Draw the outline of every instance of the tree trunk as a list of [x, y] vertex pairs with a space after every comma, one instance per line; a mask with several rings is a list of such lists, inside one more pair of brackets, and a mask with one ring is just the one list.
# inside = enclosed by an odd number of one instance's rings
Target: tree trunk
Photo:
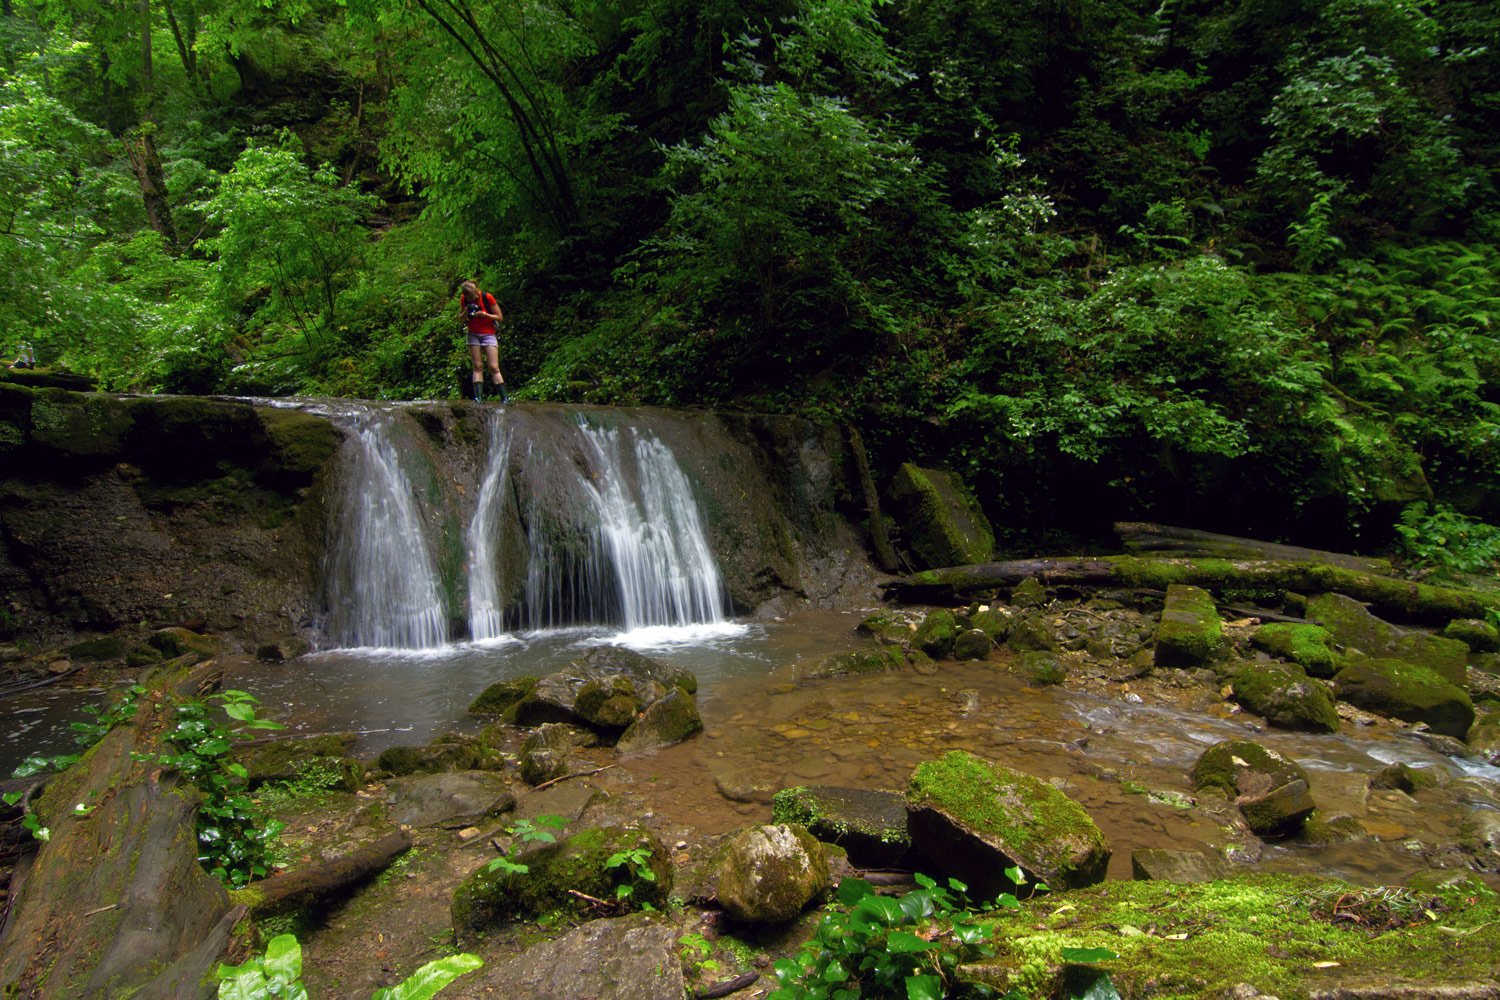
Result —
[[251, 916], [258, 919], [298, 909], [336, 894], [384, 869], [393, 858], [410, 848], [412, 841], [409, 834], [395, 829], [378, 839], [340, 857], [261, 880], [233, 893], [233, 898], [246, 906]]
[[878, 566], [886, 572], [894, 572], [899, 565], [880, 507], [878, 494], [868, 460], [868, 455], [859, 431], [852, 426], [848, 427], [848, 441], [856, 466], [866, 507], [867, 523]]
[[1117, 556], [1094, 558], [1044, 558], [990, 563], [930, 570], [882, 584], [887, 597], [926, 601], [959, 599], [1016, 585], [1031, 576], [1048, 585], [1066, 584], [1103, 587], [1144, 587], [1160, 589], [1174, 583], [1192, 584], [1216, 591], [1265, 589], [1288, 590], [1306, 594], [1338, 592], [1370, 604], [1377, 614], [1391, 619], [1438, 624], [1457, 618], [1484, 618], [1489, 610], [1500, 610], [1500, 598], [1471, 591], [1435, 586], [1319, 563], [1285, 561], [1208, 559], [1176, 559]]
[[150, 227], [162, 236], [170, 252], [176, 254], [179, 249], [168, 197], [162, 164], [154, 142], [152, 126], [146, 125], [126, 136], [123, 141], [132, 167], [137, 177]]
[[140, 701], [132, 724], [118, 726], [68, 771], [51, 779], [37, 807], [38, 818], [51, 832], [11, 902], [11, 917], [0, 940], [0, 992], [41, 1000], [132, 996], [138, 999], [211, 997], [214, 989], [199, 984], [223, 952], [240, 909], [230, 904], [225, 888], [198, 865], [195, 825], [197, 792], [154, 764], [179, 699], [215, 685], [218, 672], [211, 665], [160, 675]]
[[1128, 552], [1179, 557], [1210, 557], [1317, 562], [1363, 572], [1390, 575], [1393, 569], [1389, 560], [1316, 550], [1185, 528], [1139, 522], [1115, 522], [1114, 529]]

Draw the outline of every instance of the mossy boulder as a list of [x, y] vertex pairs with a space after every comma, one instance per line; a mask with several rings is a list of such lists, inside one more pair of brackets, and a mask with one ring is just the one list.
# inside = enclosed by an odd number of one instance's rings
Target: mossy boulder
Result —
[[989, 637], [982, 629], [971, 628], [958, 633], [954, 641], [952, 655], [955, 660], [965, 661], [985, 659], [995, 646]]
[[1435, 672], [1405, 660], [1386, 658], [1375, 659], [1353, 658], [1334, 678], [1341, 698], [1364, 710], [1414, 723], [1425, 722], [1434, 732], [1464, 740], [1474, 720], [1474, 709], [1467, 693]]
[[1394, 659], [1403, 660], [1434, 672], [1450, 684], [1463, 685], [1469, 648], [1460, 641], [1420, 631], [1402, 629], [1375, 616], [1361, 603], [1343, 594], [1321, 594], [1309, 600], [1307, 615], [1321, 622], [1337, 642], [1351, 652], [1373, 659]]
[[1202, 754], [1194, 766], [1191, 775], [1195, 789], [1217, 788], [1232, 798], [1244, 794], [1256, 794], [1295, 780], [1307, 781], [1306, 771], [1294, 761], [1254, 741], [1230, 740], [1215, 744]]
[[615, 744], [619, 753], [638, 753], [671, 745], [685, 740], [703, 728], [694, 696], [675, 686], [662, 697], [648, 705], [628, 727]]
[[912, 638], [913, 645], [935, 659], [943, 659], [950, 656], [959, 630], [954, 614], [946, 609], [938, 609], [927, 614], [919, 625]]
[[1467, 745], [1470, 751], [1495, 765], [1500, 766], [1500, 705], [1492, 701], [1480, 702], [1476, 709], [1476, 716], [1467, 737]]
[[578, 747], [597, 744], [597, 739], [592, 733], [566, 723], [548, 723], [538, 727], [528, 734], [520, 749], [519, 762], [522, 779], [532, 785], [539, 785], [563, 776], [575, 770], [570, 754]]
[[883, 646], [828, 655], [798, 663], [794, 670], [794, 676], [801, 681], [899, 671], [906, 667], [907, 659], [899, 648]]
[[358, 738], [352, 733], [322, 735], [303, 739], [274, 739], [237, 745], [233, 752], [234, 760], [246, 768], [248, 787], [252, 789], [269, 784], [298, 785], [313, 789], [326, 789], [350, 792], [360, 789], [363, 779], [363, 767], [350, 756]]
[[155, 631], [148, 638], [149, 644], [162, 653], [165, 658], [171, 659], [191, 653], [205, 659], [217, 656], [222, 647], [222, 641], [217, 635], [204, 635], [182, 627], [171, 627]]
[[1033, 577], [1028, 577], [1009, 591], [1009, 603], [1013, 606], [1019, 608], [1042, 608], [1050, 601], [1050, 595], [1047, 589], [1040, 581]]
[[1167, 668], [1200, 666], [1210, 661], [1218, 652], [1222, 644], [1222, 624], [1211, 595], [1201, 588], [1189, 585], [1173, 584], [1167, 588], [1166, 599], [1156, 637], [1155, 666]]
[[470, 770], [501, 770], [505, 764], [504, 757], [478, 739], [460, 734], [448, 733], [440, 736], [426, 746], [399, 746], [388, 748], [380, 754], [377, 760], [377, 767], [394, 775], [405, 775]]
[[[517, 853], [510, 860], [527, 868], [525, 872], [481, 869], [462, 883], [455, 892], [451, 908], [454, 927], [461, 936], [482, 933], [513, 922], [538, 918], [551, 914], [580, 915], [588, 913], [591, 904], [572, 893], [613, 900], [621, 886], [629, 886], [632, 903], [664, 908], [672, 888], [673, 869], [665, 846], [649, 831], [622, 825], [588, 829], [559, 842], [543, 845]], [[634, 855], [642, 860], [609, 865], [610, 859], [618, 855]]]
[[1086, 885], [1103, 879], [1111, 852], [1101, 832], [1084, 808], [1054, 787], [1034, 777], [962, 751], [952, 751], [940, 759], [919, 764], [910, 779], [907, 795], [914, 857], [919, 867], [954, 876], [969, 884], [978, 900], [1016, 889], [1004, 870], [1015, 865], [1058, 890]]
[[1067, 669], [1060, 657], [1052, 653], [1031, 650], [1023, 653], [1011, 663], [1010, 670], [1023, 678], [1030, 684], [1038, 686], [1060, 685], [1067, 678]]
[[1296, 663], [1265, 666], [1245, 666], [1231, 675], [1234, 701], [1278, 727], [1319, 732], [1337, 732], [1340, 724], [1333, 697], [1323, 683], [1309, 676]]
[[675, 687], [693, 695], [697, 689], [696, 677], [689, 671], [665, 665], [633, 651], [617, 647], [597, 647], [559, 671], [542, 678], [516, 706], [515, 717], [519, 725], [537, 725], [547, 722], [572, 722], [585, 724], [617, 737], [652, 703], [664, 697]]
[[1462, 642], [1473, 652], [1483, 653], [1500, 651], [1500, 629], [1485, 621], [1474, 619], [1461, 619], [1450, 622], [1441, 632], [1441, 637]]
[[1290, 623], [1272, 623], [1257, 628], [1250, 636], [1251, 644], [1269, 654], [1299, 665], [1310, 675], [1323, 678], [1332, 677], [1337, 669], [1336, 655], [1332, 647], [1332, 636], [1327, 630], [1317, 625]]
[[882, 643], [892, 645], [902, 645], [912, 637], [912, 628], [903, 620], [885, 613], [877, 613], [862, 620], [856, 629], [860, 633], [876, 637]]
[[1252, 832], [1263, 838], [1282, 838], [1294, 835], [1303, 830], [1306, 821], [1314, 814], [1316, 806], [1306, 781], [1296, 780], [1257, 795], [1243, 795], [1235, 802]]
[[473, 715], [503, 718], [513, 722], [517, 707], [535, 688], [540, 679], [530, 675], [501, 681], [487, 687], [468, 707], [468, 712]]
[[725, 844], [718, 862], [714, 880], [717, 901], [732, 918], [746, 923], [771, 924], [788, 922], [827, 890], [830, 884], [830, 873], [823, 847], [811, 833], [797, 824], [777, 823], [742, 830]]
[[904, 463], [893, 478], [888, 497], [888, 509], [901, 527], [913, 555], [923, 567], [943, 567], [983, 563], [994, 557], [994, 536], [992, 528], [958, 476], [948, 472], [922, 468], [911, 463]]
[[1439, 782], [1437, 770], [1430, 767], [1414, 768], [1400, 761], [1386, 766], [1371, 779], [1371, 788], [1398, 790], [1411, 795], [1420, 790], [1436, 786]]
[[120, 636], [105, 636], [83, 641], [67, 646], [65, 651], [70, 659], [89, 662], [103, 662], [121, 659], [127, 656], [132, 647], [130, 641]]
[[1007, 612], [992, 608], [984, 608], [975, 612], [971, 617], [972, 626], [982, 631], [996, 644], [1005, 642], [1012, 625], [1012, 616]]
[[905, 799], [899, 793], [840, 787], [813, 785], [788, 788], [777, 792], [772, 801], [772, 821], [776, 823], [800, 825], [821, 841], [837, 844], [848, 852], [851, 863], [862, 868], [896, 867], [903, 863], [910, 846]]
[[1034, 651], [1057, 652], [1061, 647], [1053, 628], [1042, 611], [1032, 609], [1012, 618], [1005, 642], [1009, 648], [1018, 652]]

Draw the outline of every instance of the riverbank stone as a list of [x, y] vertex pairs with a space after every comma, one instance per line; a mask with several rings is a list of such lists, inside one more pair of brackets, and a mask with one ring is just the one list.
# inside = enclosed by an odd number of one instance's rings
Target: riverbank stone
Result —
[[994, 557], [993, 529], [957, 474], [905, 463], [898, 469], [889, 488], [887, 509], [897, 521], [913, 555], [924, 569], [983, 563]]
[[1236, 802], [1251, 831], [1262, 838], [1273, 839], [1288, 837], [1301, 831], [1305, 822], [1313, 813], [1316, 807], [1306, 781], [1295, 780], [1258, 795], [1242, 795]]
[[[591, 904], [572, 893], [577, 892], [600, 899], [614, 900], [619, 886], [631, 886], [631, 901], [664, 908], [672, 887], [673, 868], [664, 845], [648, 831], [623, 825], [587, 829], [556, 843], [542, 845], [516, 854], [510, 860], [527, 868], [525, 872], [482, 868], [463, 882], [455, 892], [451, 908], [453, 924], [461, 938], [490, 930], [502, 925], [555, 913], [586, 914]], [[644, 852], [640, 865], [607, 864], [612, 856]], [[641, 877], [640, 870], [649, 870], [653, 878]]]
[[489, 717], [498, 717], [507, 721], [514, 721], [517, 707], [537, 686], [539, 678], [529, 675], [500, 681], [487, 687], [469, 706], [467, 710], [470, 714]]
[[914, 628], [904, 620], [890, 614], [882, 612], [868, 616], [855, 628], [857, 632], [877, 638], [883, 645], [903, 645], [912, 638]]
[[1258, 627], [1251, 635], [1250, 641], [1253, 646], [1279, 658], [1301, 666], [1311, 676], [1323, 678], [1332, 677], [1337, 670], [1337, 658], [1332, 646], [1332, 636], [1327, 630], [1317, 625], [1290, 623], [1272, 623]]
[[629, 726], [616, 743], [616, 750], [621, 754], [640, 753], [671, 745], [687, 739], [702, 729], [703, 724], [697, 708], [695, 698], [680, 687], [674, 687], [662, 697], [649, 704]]
[[1007, 867], [1020, 866], [1031, 878], [1044, 880], [1055, 889], [1074, 888], [1102, 880], [1111, 853], [1102, 833], [1083, 807], [1046, 782], [963, 751], [952, 751], [940, 759], [920, 764], [912, 774], [907, 792], [913, 853], [918, 864], [958, 878], [970, 885], [976, 899], [991, 899], [1001, 892], [1013, 892], [1017, 886], [1004, 874]]
[[1228, 877], [1232, 872], [1232, 866], [1221, 859], [1195, 851], [1155, 849], [1137, 849], [1131, 853], [1132, 878], [1136, 880], [1158, 880], [1184, 884], [1209, 882]]
[[324, 735], [303, 739], [274, 739], [236, 745], [232, 753], [233, 760], [246, 769], [247, 788], [254, 789], [268, 784], [301, 785], [312, 788], [354, 792], [362, 785], [363, 767], [349, 756], [358, 738], [354, 733]]
[[1272, 750], [1252, 741], [1224, 741], [1209, 748], [1194, 765], [1192, 777], [1196, 789], [1217, 788], [1234, 800], [1251, 831], [1262, 837], [1279, 838], [1296, 834], [1315, 808], [1306, 771], [1297, 763]]
[[465, 825], [515, 809], [517, 800], [505, 778], [492, 772], [451, 772], [386, 779], [382, 797], [391, 822], [412, 827], [449, 826]]
[[1500, 703], [1485, 701], [1476, 706], [1476, 718], [1468, 733], [1467, 744], [1470, 752], [1484, 759], [1493, 765], [1500, 766]]
[[397, 746], [388, 748], [379, 755], [376, 764], [377, 768], [396, 776], [427, 773], [478, 770], [501, 770], [506, 762], [496, 751], [475, 738], [455, 733], [446, 733], [424, 746]]
[[1413, 723], [1425, 723], [1435, 732], [1464, 740], [1474, 720], [1473, 706], [1467, 693], [1433, 671], [1406, 660], [1387, 658], [1375, 659], [1355, 658], [1348, 661], [1334, 679], [1341, 698], [1363, 710]]
[[797, 663], [792, 672], [797, 682], [898, 671], [908, 666], [908, 656], [903, 654], [902, 649], [894, 646], [881, 646], [828, 655]]
[[577, 769], [571, 756], [573, 750], [582, 746], [597, 745], [598, 739], [590, 732], [565, 723], [549, 723], [538, 727], [530, 732], [522, 744], [519, 756], [521, 778], [530, 785], [536, 786], [566, 775]]
[[575, 1000], [585, 997], [603, 1000], [679, 1000], [687, 994], [677, 940], [681, 930], [659, 915], [643, 913], [589, 921], [552, 940], [534, 945], [518, 956], [486, 967], [464, 981], [472, 990], [492, 1000]]
[[755, 924], [777, 924], [791, 920], [830, 887], [829, 867], [823, 847], [813, 835], [798, 824], [774, 823], [740, 831], [723, 844], [714, 877], [716, 898], [720, 906], [735, 920]]
[[1250, 711], [1263, 717], [1272, 725], [1282, 728], [1320, 732], [1337, 732], [1340, 724], [1333, 697], [1323, 683], [1307, 675], [1301, 666], [1295, 664], [1253, 665], [1243, 667], [1230, 675], [1234, 700]]
[[895, 792], [817, 785], [805, 785], [779, 790], [772, 799], [772, 822], [801, 825], [819, 840], [836, 844], [847, 851], [851, 863], [861, 868], [891, 868], [903, 864], [911, 844], [905, 798]]
[[1450, 622], [1440, 633], [1442, 637], [1463, 642], [1472, 652], [1483, 653], [1500, 651], [1500, 629], [1485, 621], [1474, 619], [1461, 619]]
[[1449, 684], [1463, 685], [1469, 648], [1460, 641], [1420, 631], [1402, 629], [1375, 616], [1361, 603], [1343, 594], [1316, 595], [1308, 601], [1307, 616], [1320, 621], [1347, 653], [1363, 654], [1365, 658], [1403, 660], [1434, 672]]
[[959, 629], [953, 613], [945, 609], [938, 609], [927, 614], [912, 637], [913, 645], [935, 659], [946, 659], [952, 654]]
[[550, 722], [569, 722], [585, 724], [611, 737], [618, 737], [651, 705], [676, 688], [692, 696], [697, 690], [697, 679], [690, 671], [667, 666], [633, 651], [617, 647], [597, 647], [563, 669], [540, 679], [532, 690], [515, 706], [515, 718], [518, 725], [529, 726]]
[[1054, 653], [1030, 650], [1020, 654], [1010, 665], [1010, 670], [1025, 679], [1029, 684], [1039, 686], [1049, 686], [1063, 683], [1067, 676], [1067, 668], [1061, 657]]
[[952, 653], [953, 659], [962, 661], [975, 660], [982, 660], [986, 658], [994, 645], [989, 636], [982, 629], [972, 628], [958, 633], [954, 641]]
[[1158, 667], [1195, 667], [1209, 662], [1219, 650], [1222, 643], [1222, 623], [1210, 594], [1201, 588], [1189, 585], [1173, 584], [1168, 587], [1165, 603], [1157, 631], [1154, 663]]
[[1037, 651], [1042, 652], [1058, 652], [1061, 647], [1053, 628], [1042, 611], [1035, 609], [1029, 609], [1013, 617], [1005, 641], [1006, 646], [1017, 652]]

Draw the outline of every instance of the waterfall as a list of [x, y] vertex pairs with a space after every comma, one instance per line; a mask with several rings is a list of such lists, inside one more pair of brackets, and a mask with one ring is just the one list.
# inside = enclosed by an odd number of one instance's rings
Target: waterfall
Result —
[[511, 434], [501, 414], [490, 414], [487, 464], [467, 536], [467, 549], [470, 637], [475, 641], [498, 638], [504, 635], [502, 605], [498, 588], [499, 570], [497, 564], [498, 524], [505, 502], [511, 446]]
[[426, 542], [411, 486], [401, 466], [389, 416], [374, 411], [354, 414], [344, 453], [344, 472], [339, 491], [330, 506], [329, 541], [323, 564], [325, 635], [334, 645], [421, 649], [441, 646], [447, 641], [447, 623], [436, 566]]
[[[706, 539], [690, 484], [669, 448], [644, 430], [593, 427], [580, 418], [559, 451], [529, 440], [519, 456], [506, 432], [492, 425], [490, 455], [469, 537], [470, 553], [471, 635], [476, 639], [500, 636], [503, 622], [513, 628], [539, 629], [581, 624], [611, 625], [629, 631], [644, 627], [719, 623], [728, 616], [725, 590]], [[559, 494], [543, 501], [531, 496], [524, 504], [526, 562], [520, 602], [506, 610], [496, 588], [505, 567], [497, 566], [495, 528], [504, 503], [503, 482], [515, 464], [523, 476], [530, 463], [544, 464], [550, 477], [566, 479]]]

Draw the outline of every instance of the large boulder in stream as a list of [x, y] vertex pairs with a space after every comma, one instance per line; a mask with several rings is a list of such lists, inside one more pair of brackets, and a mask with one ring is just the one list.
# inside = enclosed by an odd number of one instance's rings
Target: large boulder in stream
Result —
[[1340, 724], [1333, 697], [1323, 682], [1308, 676], [1301, 666], [1293, 664], [1248, 665], [1236, 671], [1231, 677], [1234, 700], [1277, 727], [1320, 732], [1337, 732]]
[[560, 721], [589, 727], [609, 740], [623, 742], [626, 753], [677, 742], [701, 728], [693, 698], [698, 685], [693, 672], [671, 667], [628, 649], [608, 646], [595, 648], [560, 671], [542, 678], [515, 708], [515, 721], [524, 727]]
[[750, 828], [735, 835], [722, 848], [715, 874], [716, 900], [732, 918], [745, 923], [782, 923], [793, 918], [830, 887], [830, 871], [823, 847], [807, 830], [797, 824], [774, 824]]
[[1004, 870], [1017, 865], [1030, 877], [1042, 879], [1055, 889], [1079, 887], [1103, 880], [1111, 852], [1097, 825], [1083, 808], [1058, 789], [1034, 777], [961, 751], [952, 751], [940, 759], [919, 765], [911, 777], [907, 794], [913, 852], [921, 865], [959, 878], [970, 886], [976, 899], [986, 900], [1017, 887]]
[[1253, 741], [1224, 741], [1209, 748], [1195, 764], [1192, 774], [1195, 789], [1219, 789], [1234, 801], [1252, 831], [1261, 837], [1276, 838], [1289, 836], [1299, 831], [1315, 808], [1309, 789], [1307, 773], [1298, 763]]
[[959, 477], [952, 473], [904, 463], [893, 478], [888, 495], [889, 510], [897, 520], [913, 554], [922, 567], [944, 567], [982, 563], [992, 559], [994, 551], [993, 529]]
[[672, 888], [673, 867], [664, 845], [649, 831], [633, 827], [610, 826], [587, 829], [567, 839], [519, 852], [509, 860], [526, 871], [486, 867], [467, 878], [455, 892], [452, 907], [453, 924], [461, 938], [503, 925], [552, 913], [586, 914], [592, 905], [575, 893], [613, 901], [622, 887], [629, 887], [629, 898], [637, 905], [644, 903], [663, 909]]
[[1435, 672], [1409, 661], [1389, 658], [1370, 659], [1356, 658], [1348, 662], [1335, 678], [1341, 698], [1364, 710], [1414, 723], [1426, 723], [1434, 732], [1463, 740], [1474, 720], [1474, 708], [1467, 693]]
[[1208, 662], [1218, 651], [1223, 642], [1222, 623], [1211, 595], [1199, 587], [1180, 584], [1169, 585], [1156, 639], [1155, 665], [1159, 667], [1196, 667]]
[[1435, 673], [1443, 680], [1452, 685], [1463, 685], [1469, 647], [1457, 639], [1401, 628], [1376, 617], [1360, 602], [1341, 594], [1322, 594], [1309, 599], [1306, 615], [1323, 625], [1348, 653], [1361, 654], [1371, 659], [1392, 659], [1404, 661]]

